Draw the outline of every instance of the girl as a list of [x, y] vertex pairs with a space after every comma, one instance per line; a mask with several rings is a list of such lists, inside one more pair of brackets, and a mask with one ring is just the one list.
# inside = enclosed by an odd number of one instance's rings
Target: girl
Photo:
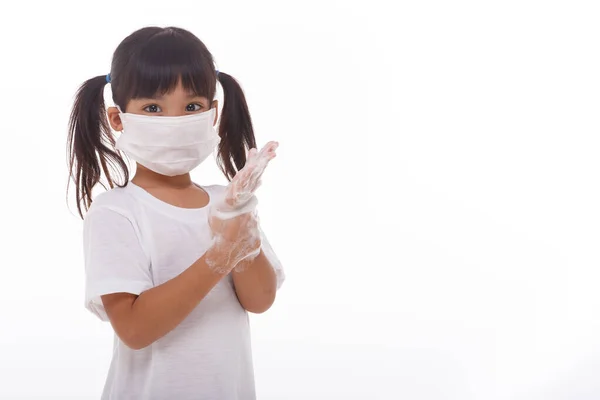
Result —
[[[243, 400], [255, 398], [248, 313], [261, 313], [269, 309], [284, 278], [282, 267], [258, 225], [254, 192], [259, 185], [263, 170], [275, 154], [277, 143], [271, 142], [259, 152], [255, 150], [255, 139], [250, 116], [242, 89], [231, 76], [215, 70], [212, 55], [197, 37], [183, 29], [150, 27], [138, 30], [122, 41], [114, 53], [110, 74], [89, 79], [79, 89], [70, 119], [69, 140], [71, 176], [76, 185], [78, 210], [84, 221], [84, 247], [86, 278], [86, 307], [101, 319], [110, 322], [115, 332], [114, 352], [102, 398], [119, 400], [152, 399], [188, 399]], [[202, 186], [192, 183], [189, 172], [209, 156], [216, 147], [220, 167], [230, 182], [228, 186]], [[217, 79], [221, 84], [225, 96], [217, 135], [215, 128], [218, 106], [215, 96]], [[92, 190], [100, 181], [103, 172], [111, 189], [101, 194], [92, 202]], [[106, 84], [110, 83], [115, 107], [105, 109], [103, 93]], [[121, 152], [136, 161], [137, 169], [132, 181]], [[123, 131], [116, 141], [110, 130]]]

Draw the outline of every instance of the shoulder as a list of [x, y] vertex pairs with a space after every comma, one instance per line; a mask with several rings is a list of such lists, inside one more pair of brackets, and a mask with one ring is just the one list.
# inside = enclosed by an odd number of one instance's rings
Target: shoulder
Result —
[[137, 203], [135, 196], [131, 192], [129, 185], [122, 187], [116, 187], [100, 194], [96, 196], [86, 215], [86, 219], [90, 216], [100, 214], [98, 215], [118, 214], [129, 219], [131, 218], [136, 207]]

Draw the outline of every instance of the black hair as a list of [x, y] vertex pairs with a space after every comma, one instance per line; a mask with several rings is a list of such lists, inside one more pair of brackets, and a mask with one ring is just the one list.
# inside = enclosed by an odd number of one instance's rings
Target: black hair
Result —
[[[220, 136], [217, 161], [228, 181], [245, 165], [247, 150], [256, 147], [255, 138], [250, 114], [242, 88], [232, 76], [215, 70], [213, 56], [199, 39], [187, 30], [174, 27], [147, 27], [136, 31], [124, 39], [114, 52], [110, 72], [110, 80], [114, 103], [123, 110], [131, 99], [148, 98], [174, 90], [180, 81], [184, 88], [199, 96], [207, 98], [211, 104], [215, 97], [217, 80], [221, 83], [224, 98], [218, 131]], [[105, 74], [85, 81], [78, 90], [69, 120], [68, 153], [70, 177], [75, 183], [78, 213], [82, 217], [92, 204], [92, 189], [99, 183], [106, 189], [106, 185], [101, 182], [102, 172], [110, 188], [126, 186], [129, 180], [129, 171], [123, 158], [115, 146], [115, 139], [108, 123], [104, 98], [104, 88], [109, 80]]]

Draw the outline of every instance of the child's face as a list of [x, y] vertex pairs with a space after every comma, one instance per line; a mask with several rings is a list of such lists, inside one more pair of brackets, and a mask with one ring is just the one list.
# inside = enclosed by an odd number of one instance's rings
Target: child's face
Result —
[[[154, 116], [180, 116], [196, 114], [208, 111], [212, 108], [217, 108], [213, 124], [216, 124], [218, 117], [217, 99], [210, 104], [208, 98], [197, 96], [184, 90], [180, 82], [177, 87], [171, 92], [159, 97], [144, 99], [143, 98], [130, 100], [123, 111], [127, 113]], [[119, 115], [119, 110], [115, 107], [108, 108], [108, 118], [111, 125], [114, 130], [119, 131], [123, 130]]]

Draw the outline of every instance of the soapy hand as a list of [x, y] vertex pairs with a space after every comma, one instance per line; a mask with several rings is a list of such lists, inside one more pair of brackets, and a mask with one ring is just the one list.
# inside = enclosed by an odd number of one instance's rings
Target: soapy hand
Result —
[[257, 215], [255, 211], [257, 200], [254, 194], [261, 183], [261, 178], [268, 163], [276, 156], [275, 151], [278, 146], [278, 142], [269, 142], [259, 151], [253, 148], [249, 151], [246, 164], [236, 175], [226, 188], [224, 197], [213, 204], [209, 211], [209, 224], [214, 236], [213, 246], [207, 251], [206, 262], [212, 269], [220, 273], [228, 273], [239, 264], [239, 271], [260, 253], [261, 241]]
[[276, 141], [269, 142], [259, 151], [252, 149], [248, 152], [247, 160], [245, 166], [237, 173], [228, 186], [225, 195], [224, 202], [222, 211], [233, 210], [239, 209], [250, 201], [256, 190], [261, 185], [261, 178], [268, 163], [277, 156], [275, 152], [279, 145]]
[[212, 245], [207, 251], [205, 255], [206, 264], [214, 271], [221, 274], [226, 274], [243, 261], [252, 260], [260, 253], [261, 243], [260, 232], [258, 226], [258, 220], [254, 212], [239, 215], [235, 217], [223, 220], [215, 217], [210, 217], [209, 223], [214, 235]]

